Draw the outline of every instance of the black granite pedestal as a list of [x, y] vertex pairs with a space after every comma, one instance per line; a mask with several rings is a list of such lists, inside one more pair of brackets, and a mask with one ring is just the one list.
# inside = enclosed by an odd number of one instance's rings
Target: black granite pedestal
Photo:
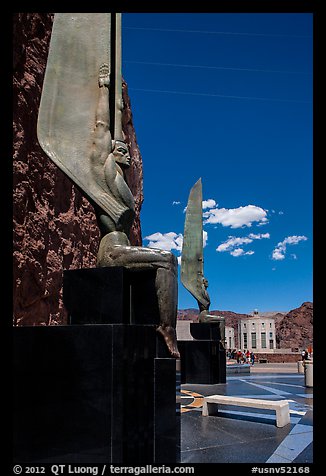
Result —
[[213, 384], [226, 383], [226, 354], [221, 342], [220, 323], [190, 323], [190, 332], [194, 340], [183, 340], [178, 341], [178, 346], [181, 358], [181, 383]]
[[159, 325], [159, 312], [155, 287], [156, 270], [144, 270], [132, 271], [123, 267], [107, 267], [105, 268], [79, 269], [71, 271], [65, 271], [63, 281], [63, 296], [64, 304], [68, 312], [70, 324], [152, 324]]
[[153, 273], [136, 273], [138, 277], [122, 268], [104, 268], [64, 272], [64, 299], [69, 315], [71, 325], [44, 327], [14, 327], [14, 463], [114, 463], [118, 464], [177, 463], [180, 457], [180, 415], [176, 401], [176, 360], [170, 357], [162, 337], [156, 332], [157, 311], [153, 286]]

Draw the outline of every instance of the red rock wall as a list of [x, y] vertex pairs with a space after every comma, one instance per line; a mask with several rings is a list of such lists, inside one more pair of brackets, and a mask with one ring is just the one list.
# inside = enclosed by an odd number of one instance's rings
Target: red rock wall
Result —
[[300, 307], [292, 310], [284, 316], [285, 317], [276, 324], [276, 337], [277, 343], [280, 348], [293, 348], [291, 349], [300, 348], [298, 349], [306, 348], [313, 345], [313, 302], [304, 302]]
[[255, 353], [255, 356], [256, 362], [259, 362], [259, 359], [267, 359], [267, 363], [291, 363], [301, 360], [301, 354], [299, 353], [284, 354], [278, 353]]
[[140, 217], [140, 212], [143, 201], [143, 175], [142, 160], [136, 138], [135, 130], [133, 124], [130, 100], [128, 93], [127, 85], [123, 80], [123, 95], [124, 109], [122, 117], [123, 129], [132, 159], [130, 168], [126, 172], [126, 178], [131, 191], [132, 191], [135, 201], [135, 207], [136, 215], [131, 230], [130, 238], [131, 244], [138, 246], [142, 246], [142, 239]]
[[[13, 187], [13, 246], [14, 326], [66, 324], [67, 316], [62, 301], [62, 280], [63, 270], [94, 267], [100, 236], [93, 208], [61, 170], [54, 165], [38, 144], [36, 133], [37, 117], [53, 20], [53, 13], [15, 13], [13, 27], [14, 39], [13, 60], [14, 73], [13, 82], [14, 102]], [[143, 199], [142, 186], [142, 161], [137, 144], [132, 122], [132, 117], [126, 84], [123, 91], [126, 108], [123, 118], [125, 135], [134, 161], [128, 175], [128, 180], [136, 201], [136, 217], [130, 238], [132, 244], [141, 246], [141, 233], [139, 215]]]

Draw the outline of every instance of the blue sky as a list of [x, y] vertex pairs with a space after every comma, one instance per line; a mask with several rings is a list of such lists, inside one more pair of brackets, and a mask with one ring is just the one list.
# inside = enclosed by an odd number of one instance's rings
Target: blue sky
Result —
[[[256, 308], [262, 311], [294, 309], [312, 298], [312, 256], [313, 238], [312, 215], [312, 152], [312, 82], [313, 14], [293, 13], [242, 13], [192, 13], [164, 14], [123, 13], [122, 18], [123, 60], [123, 75], [128, 84], [136, 134], [143, 160], [144, 184], [144, 202], [141, 214], [143, 244], [170, 249], [180, 258], [186, 206], [190, 189], [198, 179], [202, 177], [204, 206], [203, 217], [206, 245], [204, 249], [204, 273], [209, 282], [210, 308], [248, 313]], [[197, 303], [179, 281], [179, 308], [197, 307]]]

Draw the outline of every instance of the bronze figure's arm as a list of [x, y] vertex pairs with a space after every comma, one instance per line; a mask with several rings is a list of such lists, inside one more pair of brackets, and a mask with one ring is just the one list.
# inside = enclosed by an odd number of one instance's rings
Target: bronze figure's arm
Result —
[[100, 171], [112, 149], [112, 144], [110, 128], [109, 92], [110, 80], [110, 75], [108, 66], [104, 64], [100, 66], [99, 75], [99, 97], [96, 112], [96, 121], [93, 136], [93, 147], [91, 157], [93, 167], [96, 174], [100, 174]]
[[[93, 137], [93, 147], [91, 156], [92, 168], [95, 178], [103, 190], [107, 190], [110, 196], [120, 204], [126, 207], [132, 211], [134, 210], [134, 198], [127, 184], [124, 179], [123, 168], [130, 167], [130, 157], [127, 145], [121, 140], [112, 140], [110, 128], [110, 75], [108, 66], [104, 64], [100, 66], [99, 75], [99, 97], [96, 111], [95, 126]], [[104, 227], [105, 232], [110, 232], [123, 228], [115, 223], [113, 217], [106, 213], [99, 213], [99, 218], [101, 223]], [[128, 232], [130, 230], [120, 230]]]

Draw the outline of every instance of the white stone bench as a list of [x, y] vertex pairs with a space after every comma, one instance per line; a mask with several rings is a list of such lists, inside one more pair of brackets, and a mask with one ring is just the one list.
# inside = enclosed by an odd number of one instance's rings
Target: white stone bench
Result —
[[213, 395], [204, 397], [202, 411], [202, 416], [207, 416], [218, 411], [218, 405], [231, 405], [267, 409], [276, 411], [276, 427], [283, 427], [290, 423], [289, 405], [288, 401], [284, 400], [275, 401], [258, 399], [217, 395]]
[[250, 364], [228, 364], [226, 367], [226, 372], [227, 376], [228, 374], [241, 373], [250, 374], [251, 366]]

